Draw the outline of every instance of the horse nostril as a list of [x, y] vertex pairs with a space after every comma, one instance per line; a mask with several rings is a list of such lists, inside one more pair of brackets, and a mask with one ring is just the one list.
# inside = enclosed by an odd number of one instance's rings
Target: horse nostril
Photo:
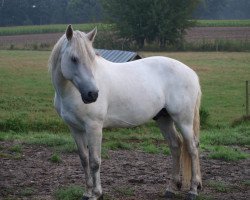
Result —
[[98, 91], [91, 91], [89, 92], [88, 93], [88, 97], [92, 100], [96, 100], [98, 96]]

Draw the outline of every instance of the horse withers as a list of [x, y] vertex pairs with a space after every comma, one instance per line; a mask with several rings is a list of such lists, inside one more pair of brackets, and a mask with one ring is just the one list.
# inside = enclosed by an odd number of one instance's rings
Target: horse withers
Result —
[[[166, 198], [171, 198], [182, 187], [189, 187], [187, 199], [195, 199], [197, 195], [197, 189], [201, 187], [201, 179], [198, 148], [199, 140], [199, 111], [201, 92], [198, 77], [194, 71], [179, 61], [165, 57], [150, 57], [135, 61], [124, 63], [113, 63], [106, 60], [97, 54], [92, 45], [98, 30], [94, 29], [87, 34], [80, 31], [73, 31], [70, 24], [65, 33], [59, 40], [54, 47], [51, 54], [49, 62], [49, 66], [52, 77], [52, 81], [55, 91], [54, 104], [57, 111], [60, 116], [66, 123], [69, 127], [78, 148], [81, 163], [84, 170], [86, 181], [86, 191], [82, 199], [96, 200], [101, 199], [103, 195], [100, 178], [102, 131], [105, 127], [132, 127], [140, 125], [152, 119], [155, 119], [163, 135], [168, 142], [172, 154], [173, 162], [172, 179], [168, 184], [167, 189], [165, 194]], [[176, 132], [175, 125], [179, 128], [181, 135]]]

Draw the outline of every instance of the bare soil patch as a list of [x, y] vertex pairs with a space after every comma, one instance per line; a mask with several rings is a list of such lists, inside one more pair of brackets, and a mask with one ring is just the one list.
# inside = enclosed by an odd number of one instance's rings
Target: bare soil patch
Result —
[[[0, 142], [1, 149], [0, 164], [0, 199], [23, 199], [50, 200], [54, 199], [54, 192], [59, 188], [71, 185], [75, 185], [84, 186], [84, 176], [77, 153], [65, 154], [61, 154], [62, 162], [58, 164], [52, 163], [49, 159], [53, 153], [53, 150], [39, 146], [23, 145], [21, 156], [18, 159], [13, 153], [8, 150], [13, 144], [12, 142]], [[122, 151], [109, 151], [110, 159], [102, 159], [101, 176], [103, 189], [106, 199], [133, 200], [151, 200], [164, 199], [163, 196], [166, 184], [171, 175], [171, 156], [155, 155], [145, 153], [138, 151]], [[200, 193], [204, 199], [218, 199], [222, 200], [235, 199], [239, 200], [248, 199], [250, 195], [250, 188], [249, 184], [250, 176], [249, 170], [250, 160], [243, 160], [236, 162], [226, 162], [218, 160], [207, 159], [206, 155], [201, 155], [201, 160], [203, 179], [203, 189]], [[225, 191], [221, 191], [217, 188], [211, 186], [211, 182], [216, 183], [225, 183], [226, 187]], [[129, 190], [134, 192], [130, 194], [121, 191]], [[181, 194], [177, 199], [183, 199], [185, 194]], [[27, 190], [31, 191], [27, 195]], [[245, 183], [248, 179], [248, 184]]]
[[187, 30], [187, 33], [185, 37], [186, 41], [191, 42], [199, 41], [204, 40], [213, 40], [217, 39], [232, 40], [236, 40], [245, 41], [250, 40], [250, 27], [194, 27]]

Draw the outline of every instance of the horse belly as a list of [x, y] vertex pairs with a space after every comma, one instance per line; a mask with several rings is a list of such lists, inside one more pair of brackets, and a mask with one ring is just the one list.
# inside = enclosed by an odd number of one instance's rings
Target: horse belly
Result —
[[123, 102], [117, 103], [111, 107], [109, 107], [108, 112], [106, 118], [104, 122], [104, 127], [132, 127], [140, 125], [145, 123], [153, 118], [164, 106], [165, 102], [163, 96], [161, 97], [158, 96], [154, 98], [139, 99], [141, 100], [135, 99], [135, 101], [131, 101], [126, 103]]

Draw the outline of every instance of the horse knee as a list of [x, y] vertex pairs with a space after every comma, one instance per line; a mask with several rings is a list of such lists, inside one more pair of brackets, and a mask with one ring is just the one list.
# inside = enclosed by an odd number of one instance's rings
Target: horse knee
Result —
[[96, 172], [100, 169], [101, 159], [99, 158], [93, 158], [92, 160], [91, 158], [90, 167], [91, 171], [92, 169], [92, 172]]
[[87, 167], [89, 162], [88, 160], [88, 156], [87, 155], [83, 153], [84, 154], [81, 154], [79, 155], [81, 162], [83, 168]]

